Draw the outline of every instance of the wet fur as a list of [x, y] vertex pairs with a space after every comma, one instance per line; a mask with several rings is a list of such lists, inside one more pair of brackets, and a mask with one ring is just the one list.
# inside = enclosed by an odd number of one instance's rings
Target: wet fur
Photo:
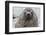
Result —
[[18, 18], [17, 23], [16, 21], [15, 27], [19, 28], [24, 27], [38, 27], [38, 19], [36, 15], [35, 16], [34, 11], [31, 18], [27, 18], [25, 14], [24, 13], [19, 17]]

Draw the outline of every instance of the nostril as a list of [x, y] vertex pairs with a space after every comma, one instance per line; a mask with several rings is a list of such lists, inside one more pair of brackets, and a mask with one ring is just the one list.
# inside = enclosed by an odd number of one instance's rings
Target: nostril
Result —
[[31, 14], [26, 14], [29, 16]]

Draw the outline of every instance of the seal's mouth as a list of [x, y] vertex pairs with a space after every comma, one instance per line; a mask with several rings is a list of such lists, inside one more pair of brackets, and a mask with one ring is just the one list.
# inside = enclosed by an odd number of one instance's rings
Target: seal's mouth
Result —
[[29, 14], [27, 17], [26, 15], [26, 20], [31, 20], [33, 16], [32, 15], [30, 16]]
[[26, 16], [26, 20], [30, 20], [32, 18], [28, 16], [27, 18]]

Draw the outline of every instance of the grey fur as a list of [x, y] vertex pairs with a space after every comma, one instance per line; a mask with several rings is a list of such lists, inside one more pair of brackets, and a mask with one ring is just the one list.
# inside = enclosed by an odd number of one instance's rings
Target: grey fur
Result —
[[[20, 15], [20, 17], [18, 18], [18, 20], [15, 25], [16, 28], [21, 28], [21, 27], [38, 27], [38, 19], [36, 15], [34, 12], [33, 9], [30, 8], [26, 8], [24, 9], [23, 14]], [[29, 13], [29, 16], [27, 17], [27, 15]], [[29, 11], [29, 12], [28, 11]], [[28, 13], [27, 13], [28, 12]], [[30, 13], [29, 12], [30, 12]], [[32, 12], [32, 13], [31, 13]]]

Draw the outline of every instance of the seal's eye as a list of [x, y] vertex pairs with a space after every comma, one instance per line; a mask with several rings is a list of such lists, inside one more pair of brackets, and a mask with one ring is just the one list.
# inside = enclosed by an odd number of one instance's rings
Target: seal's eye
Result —
[[23, 13], [26, 14], [26, 12]]
[[33, 12], [31, 12], [31, 13], [33, 17]]
[[24, 15], [26, 15], [26, 12], [24, 12]]
[[31, 14], [33, 14], [32, 11]]

